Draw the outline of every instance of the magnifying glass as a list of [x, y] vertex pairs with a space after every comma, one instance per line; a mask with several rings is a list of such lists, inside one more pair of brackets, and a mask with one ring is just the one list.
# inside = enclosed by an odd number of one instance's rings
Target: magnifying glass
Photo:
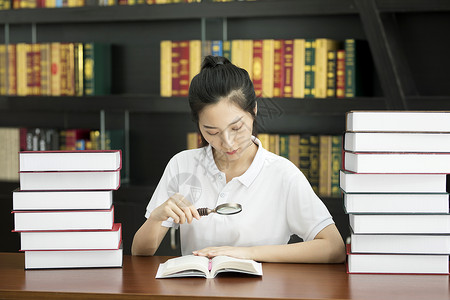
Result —
[[199, 212], [200, 216], [206, 216], [210, 214], [211, 213], [217, 213], [223, 215], [230, 215], [238, 213], [242, 211], [242, 207], [240, 204], [236, 203], [225, 203], [218, 206], [214, 209], [212, 210], [208, 208], [198, 208], [197, 211]]

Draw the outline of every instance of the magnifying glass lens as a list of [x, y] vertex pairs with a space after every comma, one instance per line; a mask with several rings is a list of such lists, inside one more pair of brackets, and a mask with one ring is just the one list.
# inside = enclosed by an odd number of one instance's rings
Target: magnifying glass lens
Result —
[[229, 215], [238, 213], [242, 211], [242, 209], [241, 205], [234, 203], [226, 203], [221, 205], [220, 205], [215, 209], [216, 213], [224, 215]]

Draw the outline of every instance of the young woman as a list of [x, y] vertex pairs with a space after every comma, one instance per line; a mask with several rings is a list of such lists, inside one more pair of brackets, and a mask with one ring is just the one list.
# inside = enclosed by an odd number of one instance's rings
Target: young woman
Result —
[[[227, 58], [209, 56], [204, 59], [201, 71], [190, 83], [189, 100], [193, 119], [196, 123], [204, 144], [203, 148], [184, 151], [175, 155], [169, 162], [147, 208], [146, 214], [147, 220], [135, 234], [132, 247], [132, 255], [153, 255], [170, 227], [179, 226], [182, 255], [191, 254], [210, 257], [225, 255], [267, 262], [338, 263], [345, 261], [344, 243], [327, 209], [313, 191], [309, 183], [300, 170], [288, 160], [264, 149], [255, 135], [257, 107], [253, 85], [246, 71], [233, 65]], [[197, 208], [213, 208], [227, 202], [239, 203], [242, 207], [242, 212], [232, 215], [211, 214], [200, 217]], [[302, 238], [303, 242], [286, 244], [293, 233]]]

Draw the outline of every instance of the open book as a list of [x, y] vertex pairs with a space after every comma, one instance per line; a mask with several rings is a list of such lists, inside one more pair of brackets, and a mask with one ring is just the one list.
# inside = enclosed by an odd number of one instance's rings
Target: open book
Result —
[[224, 256], [218, 256], [211, 259], [200, 256], [188, 255], [167, 260], [167, 261], [159, 266], [156, 276], [156, 278], [192, 277], [198, 277], [213, 278], [218, 274], [224, 272], [236, 272], [254, 275], [262, 276], [262, 264], [252, 260], [240, 259]]

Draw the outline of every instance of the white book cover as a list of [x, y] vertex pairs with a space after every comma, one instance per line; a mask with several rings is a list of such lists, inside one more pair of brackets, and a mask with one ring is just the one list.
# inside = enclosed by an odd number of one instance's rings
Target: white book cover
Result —
[[121, 168], [121, 150], [78, 150], [76, 151], [23, 151], [19, 153], [19, 171], [22, 172], [49, 171], [115, 171]]
[[14, 219], [14, 231], [35, 231], [58, 230], [97, 230], [105, 229], [109, 230], [113, 228], [114, 220], [114, 205], [108, 210], [101, 210], [51, 211], [13, 211]]
[[350, 172], [342, 170], [340, 172], [340, 187], [344, 192], [351, 193], [446, 193], [447, 189], [447, 178], [450, 175], [442, 174], [363, 174]]
[[49, 191], [24, 191], [17, 189], [13, 193], [13, 210], [66, 210], [89, 209], [109, 209], [113, 202], [112, 190], [90, 190], [80, 191], [76, 190], [72, 191], [57, 191], [53, 190]]
[[346, 131], [362, 131], [401, 132], [450, 132], [450, 111], [349, 111], [346, 116]]

